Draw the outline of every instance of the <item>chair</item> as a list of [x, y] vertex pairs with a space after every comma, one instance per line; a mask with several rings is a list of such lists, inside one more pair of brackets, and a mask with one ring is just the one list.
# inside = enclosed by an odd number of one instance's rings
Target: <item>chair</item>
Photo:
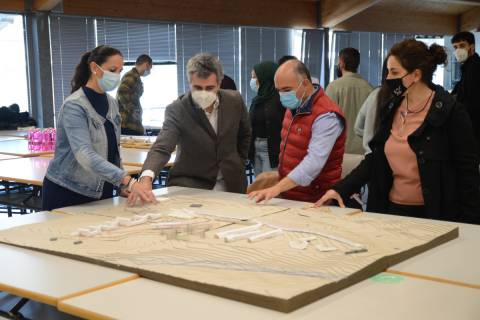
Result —
[[278, 171], [267, 171], [269, 172], [264, 172], [259, 175], [252, 184], [249, 185], [247, 189], [247, 194], [254, 191], [260, 190], [274, 186], [279, 180], [279, 176]]
[[354, 154], [344, 154], [342, 166], [342, 172], [341, 177], [342, 179], [358, 166], [360, 162], [364, 159], [364, 155]]

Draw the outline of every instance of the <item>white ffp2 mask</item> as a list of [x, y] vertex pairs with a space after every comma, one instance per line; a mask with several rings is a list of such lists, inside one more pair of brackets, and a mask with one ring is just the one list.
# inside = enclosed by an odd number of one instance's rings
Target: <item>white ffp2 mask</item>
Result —
[[205, 109], [209, 107], [214, 103], [217, 98], [217, 96], [214, 92], [202, 90], [194, 90], [196, 91], [192, 91], [192, 98], [196, 104], [197, 104], [203, 109]]
[[454, 54], [458, 62], [462, 63], [466, 61], [468, 58], [468, 51], [464, 48], [459, 48], [455, 50]]

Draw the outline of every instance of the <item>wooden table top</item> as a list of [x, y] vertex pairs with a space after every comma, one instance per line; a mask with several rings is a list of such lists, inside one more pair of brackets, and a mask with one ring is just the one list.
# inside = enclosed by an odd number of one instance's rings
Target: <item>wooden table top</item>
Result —
[[27, 138], [28, 131], [24, 130], [19, 130], [21, 131], [15, 130], [0, 130], [0, 136], [5, 136]]
[[[144, 149], [140, 149], [128, 148], [121, 147], [120, 151], [121, 153], [122, 162], [124, 165], [137, 166], [142, 167], [147, 157], [148, 153], [149, 150]], [[175, 159], [175, 153], [172, 153], [171, 157], [169, 161], [165, 167], [169, 167], [173, 166]]]
[[21, 158], [17, 156], [16, 156], [1, 154], [0, 155], [0, 161], [3, 160], [7, 160]]
[[28, 140], [9, 140], [5, 141], [0, 141], [0, 154], [12, 155], [22, 157], [33, 157], [53, 153], [53, 151], [37, 151], [29, 150], [28, 144]]
[[[48, 166], [52, 158], [48, 157], [31, 157], [29, 158], [20, 158], [2, 161], [0, 168], [0, 180], [13, 181], [19, 183], [27, 184], [31, 185], [42, 186], [44, 177], [45, 177]], [[142, 168], [135, 166], [124, 166], [124, 169], [130, 174], [139, 174]]]
[[[369, 279], [287, 314], [219, 297], [141, 278], [137, 279], [62, 301], [58, 305], [59, 310], [81, 317], [93, 319], [151, 319], [158, 315], [160, 310], [163, 318], [188, 319], [203, 318], [202, 315], [211, 320], [227, 319], [231, 320], [250, 319], [275, 320], [279, 319], [288, 320], [306, 320], [329, 319], [345, 320], [349, 319], [394, 320], [410, 319], [414, 320], [427, 319], [445, 320], [454, 319], [477, 320], [480, 313], [480, 290], [476, 290], [408, 277], [399, 277], [383, 272], [384, 282]], [[398, 281], [389, 284], [390, 276]], [[188, 308], [184, 306], [188, 300]]]
[[24, 140], [26, 139], [22, 137], [6, 136], [0, 136], [0, 141], [4, 141], [19, 140]]
[[[139, 277], [135, 274], [61, 257], [8, 245], [0, 244], [0, 257], [11, 263], [0, 263], [0, 290], [9, 293], [51, 305], [56, 306], [60, 300], [93, 291], [137, 278]], [[22, 225], [37, 223], [53, 219], [61, 219], [64, 215], [45, 212], [38, 212], [30, 214], [0, 220], [0, 230]]]

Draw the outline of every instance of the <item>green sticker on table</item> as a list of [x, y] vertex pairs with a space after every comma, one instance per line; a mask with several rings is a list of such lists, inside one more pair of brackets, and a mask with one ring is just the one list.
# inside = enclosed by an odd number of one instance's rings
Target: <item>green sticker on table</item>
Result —
[[380, 283], [389, 284], [396, 284], [401, 282], [404, 281], [404, 277], [397, 275], [385, 273], [381, 273], [370, 278], [372, 281]]

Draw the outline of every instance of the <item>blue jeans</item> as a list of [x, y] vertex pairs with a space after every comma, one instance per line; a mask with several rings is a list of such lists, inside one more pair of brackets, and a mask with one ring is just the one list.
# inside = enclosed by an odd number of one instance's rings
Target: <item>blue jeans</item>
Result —
[[271, 168], [270, 163], [268, 151], [268, 143], [267, 138], [256, 138], [254, 144], [255, 142], [255, 158], [254, 160], [255, 164], [254, 168], [256, 177], [263, 172], [271, 171], [276, 168]]

